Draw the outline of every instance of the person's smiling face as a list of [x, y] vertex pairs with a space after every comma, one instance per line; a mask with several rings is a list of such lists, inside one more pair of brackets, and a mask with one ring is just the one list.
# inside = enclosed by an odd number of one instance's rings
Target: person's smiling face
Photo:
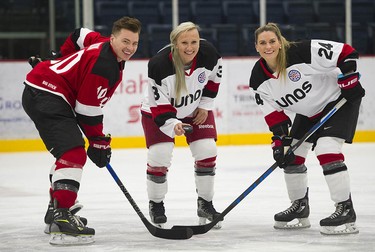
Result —
[[197, 29], [194, 29], [187, 31], [180, 34], [177, 39], [176, 44], [176, 48], [184, 65], [186, 65], [190, 64], [198, 52], [200, 43], [200, 38], [199, 33]]
[[138, 47], [139, 39], [139, 34], [126, 29], [121, 29], [120, 32], [111, 35], [110, 40], [111, 45], [116, 55], [119, 62], [122, 61], [126, 61], [130, 59], [134, 54], [136, 51]]
[[271, 31], [264, 31], [259, 34], [255, 46], [261, 57], [265, 59], [268, 64], [269, 62], [272, 66], [276, 61], [277, 56], [281, 47], [281, 44], [275, 33]]

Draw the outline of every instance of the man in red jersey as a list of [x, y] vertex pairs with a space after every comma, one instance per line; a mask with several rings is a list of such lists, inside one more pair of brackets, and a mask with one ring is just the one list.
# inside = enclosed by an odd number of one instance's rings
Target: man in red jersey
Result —
[[102, 109], [109, 100], [122, 80], [125, 63], [137, 50], [141, 25], [140, 21], [134, 18], [124, 17], [114, 22], [111, 37], [103, 37], [98, 33], [85, 28], [76, 29], [67, 39], [61, 47], [58, 58], [40, 62], [28, 73], [24, 82], [25, 86], [22, 99], [24, 109], [34, 123], [47, 149], [56, 159], [50, 173], [50, 180], [51, 184], [50, 193], [51, 198], [45, 218], [47, 226], [46, 233], [51, 233], [50, 244], [92, 243], [94, 239], [95, 230], [86, 226], [87, 220], [74, 214], [83, 206], [77, 204], [77, 195], [80, 185], [83, 167], [86, 162], [85, 144], [82, 133], [87, 137], [89, 144], [86, 155], [99, 167], [103, 167], [109, 162], [111, 155], [110, 136], [103, 133], [103, 114]]

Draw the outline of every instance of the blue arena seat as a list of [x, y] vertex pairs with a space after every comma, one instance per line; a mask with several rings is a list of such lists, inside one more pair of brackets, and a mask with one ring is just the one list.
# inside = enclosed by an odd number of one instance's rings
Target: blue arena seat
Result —
[[95, 26], [97, 27], [96, 31], [97, 30], [101, 32], [105, 35], [109, 35], [111, 32], [113, 22], [122, 17], [127, 15], [128, 14], [128, 10], [126, 2], [118, 0], [119, 1], [107, 1], [103, 0], [101, 1], [97, 1], [94, 6], [94, 14]]
[[218, 24], [223, 23], [223, 20], [222, 5], [221, 1], [192, 1], [190, 4], [191, 13], [191, 17], [192, 21], [199, 25], [204, 26], [209, 26], [212, 24]]
[[145, 28], [147, 25], [152, 24], [160, 24], [161, 22], [161, 16], [159, 10], [159, 6], [158, 1], [147, 0], [143, 1], [131, 0], [133, 1], [128, 1], [128, 13], [129, 15], [137, 18], [142, 22], [142, 26]]
[[[287, 22], [286, 17], [285, 9], [282, 1], [278, 0], [267, 0], [266, 3], [266, 22], [271, 22], [279, 24], [283, 24]], [[255, 1], [253, 2], [254, 8], [253, 6], [254, 12], [257, 16], [257, 20], [260, 20], [260, 10], [259, 1]]]
[[[170, 0], [159, 1], [159, 10], [162, 20], [160, 21], [164, 24], [172, 24], [172, 4]], [[190, 5], [188, 1], [182, 1], [180, 0], [178, 6], [179, 18], [178, 23], [189, 21], [190, 19]]]
[[374, 44], [375, 38], [375, 22], [371, 22], [367, 24], [368, 33], [368, 37], [369, 45], [370, 45], [368, 49], [369, 49], [367, 53], [370, 54], [375, 54], [375, 42]]
[[310, 39], [320, 39], [336, 41], [339, 39], [337, 33], [336, 26], [332, 25], [329, 23], [307, 23], [306, 25], [305, 23], [306, 31], [306, 36]]
[[212, 24], [212, 28], [216, 29], [217, 35], [217, 42], [216, 46], [218, 51], [219, 51], [222, 56], [237, 56], [241, 54], [241, 34], [240, 30], [238, 26], [234, 24]]
[[149, 54], [150, 56], [154, 56], [159, 50], [170, 43], [169, 37], [170, 33], [172, 30], [172, 25], [170, 24], [149, 24], [147, 28], [148, 39], [149, 49]]
[[332, 24], [340, 23], [344, 23], [345, 21], [345, 1], [341, 0], [318, 0], [314, 1], [314, 7], [317, 14], [317, 22], [326, 22]]
[[202, 28], [200, 32], [200, 36], [201, 38], [206, 40], [213, 44], [216, 48], [217, 44], [217, 30], [211, 27], [207, 28], [206, 27]]
[[367, 25], [368, 23], [375, 22], [375, 1], [373, 0], [354, 0], [356, 1], [352, 1], [352, 7], [351, 5], [352, 13], [352, 22], [359, 23], [363, 25]]
[[[369, 53], [370, 50], [371, 52], [371, 47], [373, 46], [374, 42], [370, 40], [370, 36], [368, 26], [361, 25], [360, 23], [352, 23], [352, 45], [361, 55]], [[340, 36], [340, 41], [345, 42], [345, 24], [343, 23], [339, 23], [341, 24], [337, 24], [337, 31], [339, 38]]]
[[311, 1], [301, 0], [286, 0], [283, 2], [283, 6], [286, 17], [286, 23], [300, 25], [306, 23], [312, 23], [316, 21], [316, 13], [313, 5]]
[[256, 24], [246, 24], [248, 25], [243, 25], [241, 28], [242, 35], [241, 40], [241, 46], [242, 52], [241, 50], [241, 55], [246, 56], [254, 56], [258, 55], [255, 48], [255, 30], [260, 26]]
[[224, 2], [223, 0], [223, 15], [224, 21], [225, 23], [241, 25], [246, 24], [250, 24], [259, 23], [259, 16], [255, 14], [254, 6], [253, 2], [248, 0], [236, 1], [225, 0]]

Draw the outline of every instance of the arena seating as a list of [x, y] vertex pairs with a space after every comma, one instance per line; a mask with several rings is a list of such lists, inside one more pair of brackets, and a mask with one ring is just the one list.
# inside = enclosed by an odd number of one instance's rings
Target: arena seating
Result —
[[[193, 21], [202, 27], [201, 36], [214, 44], [223, 56], [253, 56], [257, 55], [254, 49], [254, 31], [259, 25], [260, 20], [259, 9], [259, 0], [179, 0], [179, 22]], [[267, 10], [266, 22], [275, 22], [279, 25], [285, 37], [290, 40], [318, 38], [345, 42], [345, 0], [267, 0], [266, 10]], [[155, 54], [159, 48], [169, 42], [169, 33], [172, 27], [172, 9], [171, 0], [94, 0], [94, 29], [106, 35], [110, 34], [113, 21], [124, 15], [134, 16], [140, 19], [143, 26], [139, 48], [134, 58], [148, 58]], [[48, 21], [48, 0], [2, 0], [0, 4], [0, 32], [49, 32]], [[374, 32], [375, 22], [375, 0], [352, 0], [352, 22], [353, 46], [362, 54], [375, 54]], [[63, 42], [65, 34], [75, 29], [75, 19], [74, 0], [55, 0], [57, 39], [58, 46]], [[31, 53], [45, 47], [46, 38], [41, 39], [34, 39], [15, 41], [11, 39], [2, 39], [0, 57], [26, 58]], [[16, 45], [22, 44], [22, 50]], [[80, 9], [82, 13], [82, 5]]]

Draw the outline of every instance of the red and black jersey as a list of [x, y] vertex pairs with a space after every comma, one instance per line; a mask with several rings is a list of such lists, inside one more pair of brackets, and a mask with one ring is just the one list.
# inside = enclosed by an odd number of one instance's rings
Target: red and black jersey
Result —
[[61, 48], [63, 57], [53, 60], [49, 60], [39, 63], [26, 77], [25, 84], [41, 90], [46, 91], [61, 97], [70, 105], [76, 114], [80, 124], [83, 128], [84, 132], [87, 137], [103, 135], [103, 115], [102, 108], [107, 103], [122, 80], [122, 76], [125, 62], [118, 62], [116, 54], [114, 53], [107, 37], [106, 40], [96, 32], [89, 31], [88, 29], [79, 29], [72, 33]]
[[78, 28], [72, 33], [71, 33], [60, 48], [60, 51], [61, 55], [65, 56], [72, 53], [91, 45], [95, 43], [103, 42], [107, 42], [109, 41], [109, 37], [102, 36], [100, 33], [91, 30], [87, 28]]

